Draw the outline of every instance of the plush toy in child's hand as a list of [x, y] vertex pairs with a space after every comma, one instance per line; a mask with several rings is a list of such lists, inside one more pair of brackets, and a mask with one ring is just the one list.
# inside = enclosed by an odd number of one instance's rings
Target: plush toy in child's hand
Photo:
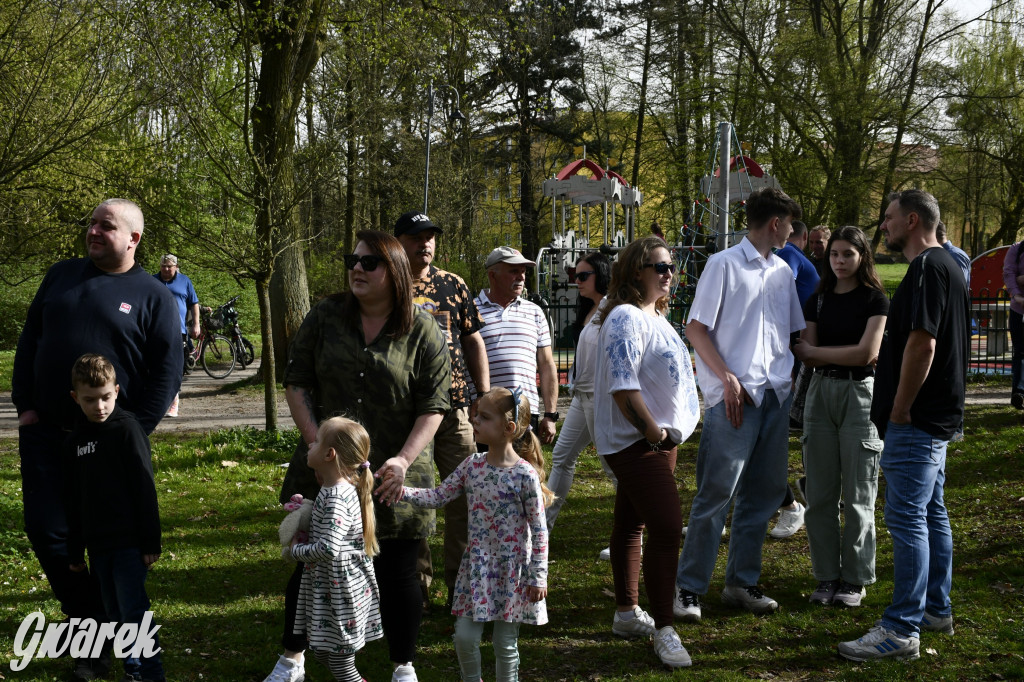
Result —
[[292, 539], [300, 543], [308, 543], [308, 534], [311, 518], [313, 501], [306, 499], [300, 494], [295, 494], [282, 506], [290, 512], [282, 521], [279, 528], [279, 539], [282, 546], [281, 556], [287, 561], [294, 562], [291, 550]]

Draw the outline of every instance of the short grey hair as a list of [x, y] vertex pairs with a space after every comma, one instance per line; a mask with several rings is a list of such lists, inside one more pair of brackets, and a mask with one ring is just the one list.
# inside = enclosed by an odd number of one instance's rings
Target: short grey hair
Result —
[[178, 265], [178, 259], [175, 255], [168, 253], [163, 256], [160, 263], [168, 263], [174, 265]]
[[144, 221], [143, 214], [140, 207], [133, 201], [121, 198], [111, 198], [105, 200], [98, 205], [97, 209], [104, 206], [118, 207], [125, 220], [128, 224], [130, 231], [137, 232], [141, 235], [144, 230]]

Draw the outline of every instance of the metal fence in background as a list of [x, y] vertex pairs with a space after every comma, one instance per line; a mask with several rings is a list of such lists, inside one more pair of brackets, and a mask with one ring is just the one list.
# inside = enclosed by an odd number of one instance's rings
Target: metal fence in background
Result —
[[[1004, 289], [996, 291], [994, 296], [984, 289], [971, 302], [971, 352], [968, 372], [975, 374], [1010, 374], [1012, 350], [1009, 334], [1009, 300]], [[558, 370], [560, 384], [565, 385], [569, 383], [569, 376], [574, 356], [574, 348], [572, 327], [576, 316], [576, 304], [567, 302], [553, 303], [535, 299], [545, 312], [550, 323], [553, 345], [553, 353]], [[670, 303], [669, 319], [685, 341], [684, 325], [688, 308], [681, 299]], [[889, 287], [886, 292], [891, 297], [895, 291], [895, 287]]]

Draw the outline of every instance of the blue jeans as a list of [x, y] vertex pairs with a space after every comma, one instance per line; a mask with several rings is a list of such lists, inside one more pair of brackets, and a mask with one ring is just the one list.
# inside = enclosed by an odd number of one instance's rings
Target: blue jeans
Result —
[[[150, 602], [144, 587], [148, 571], [137, 548], [97, 552], [89, 552], [90, 567], [99, 583], [107, 620], [122, 624], [126, 623], [141, 624], [146, 612], [150, 610]], [[165, 676], [159, 651], [151, 657], [125, 658], [123, 662], [125, 673], [140, 679], [163, 681]], [[159, 636], [154, 634], [155, 645], [159, 648]]]
[[951, 614], [950, 591], [952, 579], [952, 534], [943, 498], [947, 441], [939, 440], [909, 424], [895, 424], [890, 422], [887, 427], [881, 463], [886, 481], [885, 520], [893, 541], [894, 585], [892, 604], [884, 611], [882, 622], [885, 627], [905, 636], [919, 636], [920, 622], [926, 611], [937, 616], [945, 617]]
[[743, 424], [737, 429], [728, 421], [724, 401], [706, 410], [698, 454], [696, 476], [697, 492], [691, 507], [687, 534], [677, 567], [676, 586], [699, 595], [706, 594], [717, 559], [721, 534], [731, 502], [735, 499], [724, 584], [731, 586], [750, 586], [758, 584], [762, 566], [762, 549], [769, 522], [778, 509], [787, 488], [789, 416], [792, 393], [781, 405], [774, 390], [768, 389], [760, 406], [743, 405]]

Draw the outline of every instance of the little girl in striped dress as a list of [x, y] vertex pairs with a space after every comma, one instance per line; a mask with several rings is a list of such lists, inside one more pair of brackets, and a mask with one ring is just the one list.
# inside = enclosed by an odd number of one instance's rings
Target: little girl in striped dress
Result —
[[379, 593], [371, 558], [378, 552], [372, 499], [373, 477], [369, 469], [369, 435], [359, 423], [342, 417], [334, 417], [321, 423], [316, 441], [309, 446], [307, 463], [315, 470], [322, 486], [313, 505], [308, 544], [292, 539], [291, 555], [305, 565], [301, 580], [294, 631], [307, 634], [309, 647], [319, 661], [329, 668], [336, 681], [358, 682], [362, 679], [355, 666], [354, 655], [366, 642], [381, 638], [383, 633], [379, 611]]

